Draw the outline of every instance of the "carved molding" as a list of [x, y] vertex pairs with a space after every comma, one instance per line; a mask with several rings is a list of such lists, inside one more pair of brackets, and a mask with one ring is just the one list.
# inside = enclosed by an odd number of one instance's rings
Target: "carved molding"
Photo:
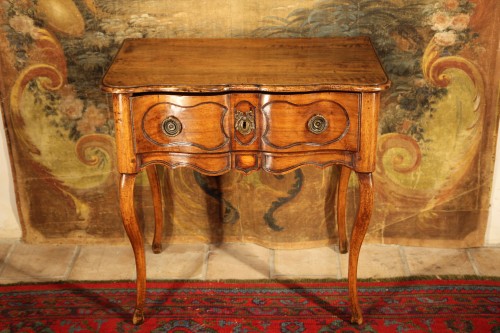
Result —
[[[184, 106], [168, 102], [160, 102], [162, 103], [157, 103], [148, 108], [141, 119], [141, 128], [143, 136], [151, 143], [158, 146], [163, 147], [191, 146], [207, 151], [215, 151], [220, 149], [227, 145], [230, 139], [228, 134], [224, 130], [223, 122], [229, 109], [224, 105], [214, 102], [204, 102], [189, 106]], [[167, 108], [171, 106], [185, 110], [191, 110], [206, 104], [212, 104], [220, 108], [221, 112], [220, 119], [220, 132], [222, 141], [216, 147], [208, 147], [202, 144], [189, 141], [179, 141], [164, 143], [158, 141], [151, 137], [148, 133], [146, 126], [148, 114], [152, 112], [157, 112], [156, 108]], [[168, 114], [163, 120], [164, 121], [169, 118]], [[179, 120], [182, 125], [182, 120]]]
[[[301, 145], [312, 146], [319, 147], [326, 146], [339, 141], [343, 139], [347, 134], [351, 128], [351, 124], [350, 117], [347, 111], [343, 106], [336, 102], [332, 100], [321, 99], [310, 103], [300, 104], [296, 104], [288, 101], [282, 100], [278, 100], [272, 101], [267, 103], [262, 106], [262, 111], [266, 120], [266, 127], [263, 132], [262, 137], [263, 142], [272, 147], [276, 149], [287, 149]], [[334, 138], [325, 142], [298, 141], [287, 145], [279, 145], [272, 143], [268, 137], [271, 131], [270, 126], [267, 125], [270, 123], [269, 113], [271, 112], [269, 109], [272, 104], [286, 104], [290, 105], [295, 108], [306, 107], [316, 104], [320, 103], [325, 102], [330, 103], [341, 111], [346, 120], [346, 124], [344, 129], [341, 134]], [[304, 119], [304, 123], [306, 127], [309, 119]], [[330, 127], [336, 125], [332, 124]], [[319, 111], [322, 109], [318, 109], [318, 113]], [[299, 130], [304, 130], [302, 129], [296, 129]]]

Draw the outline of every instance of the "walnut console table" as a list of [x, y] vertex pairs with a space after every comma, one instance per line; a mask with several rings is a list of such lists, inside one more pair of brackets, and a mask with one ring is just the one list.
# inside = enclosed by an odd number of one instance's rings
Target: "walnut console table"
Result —
[[282, 174], [305, 165], [324, 167], [339, 165], [341, 170], [338, 188], [337, 215], [340, 252], [348, 252], [345, 222], [345, 198], [350, 171], [355, 170], [359, 180], [360, 204], [350, 239], [348, 282], [353, 324], [363, 321], [357, 297], [357, 267], [359, 252], [370, 220], [373, 203], [372, 171], [374, 172], [380, 92], [389, 87], [390, 83], [367, 37], [351, 38], [261, 39], [131, 39], [124, 42], [102, 81], [102, 90], [113, 94], [118, 170], [121, 174], [120, 193], [120, 206], [124, 226], [134, 250], [137, 274], [137, 297], [133, 320], [135, 324], [143, 323], [146, 283], [144, 243], [134, 210], [133, 191], [136, 174], [143, 169], [147, 171], [153, 193], [155, 214], [154, 252], [161, 252], [162, 215], [161, 192], [154, 165], [161, 164], [171, 168], [188, 167], [207, 175], [221, 175], [233, 169], [246, 173], [261, 169], [271, 173]]

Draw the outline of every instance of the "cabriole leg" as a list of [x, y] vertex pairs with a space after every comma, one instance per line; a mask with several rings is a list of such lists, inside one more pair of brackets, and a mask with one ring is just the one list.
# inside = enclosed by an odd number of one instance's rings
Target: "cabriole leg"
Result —
[[142, 235], [137, 220], [134, 207], [134, 185], [137, 174], [121, 174], [120, 191], [120, 207], [123, 224], [132, 246], [134, 253], [136, 265], [136, 286], [137, 290], [136, 301], [136, 305], [132, 320], [133, 324], [141, 324], [144, 320], [144, 314], [143, 312], [145, 300], [146, 274], [144, 246]]
[[340, 177], [338, 185], [337, 198], [337, 224], [338, 228], [339, 248], [339, 253], [348, 253], [348, 247], [346, 227], [346, 200], [349, 178], [351, 173], [351, 169], [344, 166], [340, 166]]
[[369, 225], [373, 207], [373, 192], [372, 173], [357, 173], [359, 181], [359, 189], [360, 199], [358, 212], [351, 236], [349, 256], [348, 279], [349, 295], [352, 315], [351, 322], [355, 324], [361, 324], [363, 320], [361, 309], [359, 305], [357, 291], [357, 271], [359, 254], [362, 243]]
[[156, 165], [149, 165], [146, 169], [147, 174], [152, 194], [154, 211], [155, 226], [154, 235], [152, 246], [152, 251], [155, 253], [161, 253], [162, 251], [163, 218], [162, 203], [162, 199], [161, 188], [158, 176]]

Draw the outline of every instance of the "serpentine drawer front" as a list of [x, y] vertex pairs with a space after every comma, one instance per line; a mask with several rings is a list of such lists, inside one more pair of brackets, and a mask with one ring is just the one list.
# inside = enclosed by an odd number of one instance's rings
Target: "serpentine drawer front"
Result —
[[[135, 154], [145, 154], [153, 152], [178, 153], [231, 153], [235, 156], [226, 155], [227, 164], [221, 169], [213, 169], [210, 158], [199, 162], [194, 167], [208, 173], [220, 173], [231, 167], [246, 172], [258, 169], [264, 153], [295, 152], [338, 150], [356, 152], [359, 146], [359, 113], [361, 98], [360, 93], [320, 92], [321, 93], [277, 95], [267, 94], [220, 94], [201, 96], [174, 95], [170, 94], [142, 95], [132, 97], [134, 150]], [[171, 160], [176, 155], [156, 155], [159, 163]], [[294, 168], [299, 165], [290, 164], [289, 168]], [[147, 155], [145, 161], [151, 162]]]
[[273, 152], [299, 152], [330, 149], [354, 151], [358, 151], [358, 146], [360, 94], [352, 93], [329, 92], [325, 93], [286, 95], [263, 95], [261, 100], [262, 104], [261, 108], [265, 120], [263, 125], [262, 144], [263, 150]]
[[[188, 167], [208, 175], [220, 175], [233, 170], [248, 173], [261, 169], [278, 175], [306, 165], [324, 168], [338, 164], [340, 171], [337, 199], [337, 218], [340, 252], [349, 254], [348, 288], [353, 323], [361, 324], [363, 320], [357, 297], [357, 268], [359, 253], [371, 216], [373, 201], [372, 173], [375, 168], [375, 159], [380, 93], [391, 85], [382, 68], [369, 39], [365, 37], [345, 38], [256, 39], [126, 39], [102, 81], [102, 90], [112, 93], [115, 125], [118, 170], [120, 174], [120, 208], [124, 226], [134, 251], [137, 275], [137, 299], [132, 321], [137, 325], [144, 321], [146, 278], [143, 238], [135, 215], [133, 197], [134, 183], [138, 172], [146, 169], [152, 191], [155, 214], [154, 253], [162, 252], [162, 192], [155, 167], [160, 164], [169, 168]], [[351, 171], [355, 171], [359, 181], [359, 209], [349, 242], [346, 234], [345, 211], [346, 194]]]
[[228, 124], [229, 108], [227, 95], [186, 97], [185, 96], [161, 94], [162, 95], [145, 95], [132, 98], [133, 121], [134, 125], [135, 153], [145, 153], [155, 151], [193, 153], [228, 152], [230, 148], [229, 131]]

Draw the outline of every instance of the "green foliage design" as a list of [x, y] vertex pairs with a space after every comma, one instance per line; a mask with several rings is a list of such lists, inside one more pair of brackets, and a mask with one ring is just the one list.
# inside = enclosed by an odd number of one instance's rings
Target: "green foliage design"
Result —
[[436, 100], [445, 96], [447, 92], [445, 88], [435, 87], [424, 80], [421, 67], [421, 62], [426, 46], [433, 37], [442, 42], [443, 55], [454, 54], [458, 52], [467, 44], [472, 42], [478, 36], [470, 31], [468, 24], [473, 5], [469, 1], [463, 0], [424, 1], [420, 0], [396, 1], [383, 0], [379, 1], [365, 0], [318, 0], [311, 8], [300, 8], [293, 11], [286, 17], [268, 17], [263, 21], [263, 25], [255, 31], [255, 35], [263, 37], [322, 37], [367, 35], [371, 38], [387, 72], [393, 84], [390, 93], [385, 94], [385, 103], [380, 126], [381, 133], [397, 132], [409, 135], [420, 141], [425, 140], [423, 120], [425, 114], [431, 114], [436, 111], [433, 106]]

